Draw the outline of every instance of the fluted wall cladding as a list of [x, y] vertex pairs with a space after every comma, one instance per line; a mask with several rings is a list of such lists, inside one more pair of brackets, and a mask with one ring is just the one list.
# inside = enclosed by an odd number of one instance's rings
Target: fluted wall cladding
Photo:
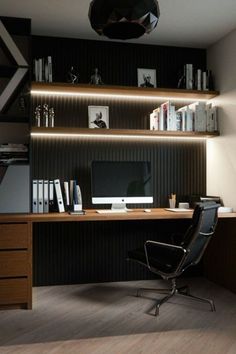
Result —
[[192, 194], [204, 194], [206, 182], [205, 178], [206, 172], [205, 147], [205, 142], [200, 141], [196, 142], [174, 140], [156, 141], [143, 141], [137, 140], [128, 141], [122, 138], [114, 140], [110, 139], [102, 140], [102, 138], [90, 139], [92, 138], [50, 138], [34, 137], [32, 140], [32, 178], [54, 179], [59, 178], [63, 181], [73, 179], [77, 179], [81, 187], [83, 198], [84, 207], [91, 208], [90, 168], [92, 160], [125, 161], [150, 161], [152, 169], [154, 200], [154, 206], [159, 207], [166, 207], [169, 193], [176, 193], [179, 200], [185, 199]]
[[65, 82], [67, 79], [67, 73], [72, 65], [79, 74], [79, 83], [88, 83], [95, 67], [99, 68], [104, 83], [108, 85], [118, 85], [137, 86], [137, 68], [145, 68], [156, 69], [157, 73], [157, 87], [163, 87], [176, 88], [179, 79], [183, 71], [183, 65], [186, 63], [192, 63], [195, 68], [206, 69], [206, 50], [193, 48], [173, 47], [149, 45], [125, 43], [106, 41], [100, 41], [50, 37], [32, 36], [32, 58], [46, 57], [51, 54], [53, 65], [53, 75], [54, 81]]
[[[129, 161], [142, 161], [147, 160], [151, 162], [154, 203], [149, 207], [164, 207], [168, 205], [168, 195], [176, 192], [178, 200], [184, 201], [192, 194], [206, 194], [206, 142], [202, 141], [166, 139], [155, 140], [127, 139], [97, 138], [79, 137], [81, 138], [31, 137], [31, 178], [53, 179], [58, 178], [62, 181], [73, 179], [77, 179], [81, 187], [84, 208], [94, 207], [91, 203], [90, 168], [92, 160]], [[151, 275], [141, 267], [126, 261], [127, 250], [141, 246], [147, 238], [159, 238], [172, 230], [187, 228], [188, 220], [179, 222], [162, 221], [100, 222], [78, 223], [44, 223], [34, 225], [34, 285], [38, 285], [111, 281], [147, 278]], [[184, 63], [193, 63], [195, 67], [205, 69], [206, 61], [206, 51], [201, 49], [167, 47], [96, 41], [42, 37], [34, 36], [32, 42], [32, 58], [52, 56], [54, 81], [66, 82], [67, 72], [72, 65], [78, 70], [80, 83], [88, 83], [94, 67], [100, 68], [104, 84], [137, 86], [137, 68], [157, 69], [157, 86], [175, 88]], [[80, 98], [43, 96], [39, 97], [32, 96], [32, 125], [34, 125], [34, 109], [37, 104], [47, 103], [55, 108], [55, 126], [74, 127], [88, 127], [88, 105], [109, 106], [109, 127], [116, 129], [148, 129], [148, 115], [157, 105], [156, 100], [150, 101], [91, 98]]]
[[107, 222], [51, 223], [46, 223], [34, 224], [34, 264], [33, 268], [34, 272], [34, 285], [38, 285], [84, 283], [141, 279], [149, 279], [153, 277], [145, 268], [127, 260], [128, 250], [143, 246], [145, 239], [168, 241], [167, 235], [177, 230], [184, 231], [189, 225], [189, 220], [175, 220], [163, 221], [128, 221]]

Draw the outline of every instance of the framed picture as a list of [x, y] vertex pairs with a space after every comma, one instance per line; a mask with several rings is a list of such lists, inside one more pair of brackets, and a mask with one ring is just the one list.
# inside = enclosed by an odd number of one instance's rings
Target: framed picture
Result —
[[109, 128], [109, 107], [107, 106], [88, 106], [88, 124], [89, 128]]
[[138, 83], [138, 87], [156, 87], [156, 70], [154, 69], [138, 68], [137, 71]]

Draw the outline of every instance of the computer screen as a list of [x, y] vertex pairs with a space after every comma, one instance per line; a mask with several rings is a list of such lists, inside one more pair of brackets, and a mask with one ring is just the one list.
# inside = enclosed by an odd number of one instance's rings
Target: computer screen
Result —
[[92, 204], [112, 204], [112, 209], [125, 207], [126, 203], [132, 204], [153, 203], [151, 168], [151, 163], [147, 161], [93, 161], [91, 167]]

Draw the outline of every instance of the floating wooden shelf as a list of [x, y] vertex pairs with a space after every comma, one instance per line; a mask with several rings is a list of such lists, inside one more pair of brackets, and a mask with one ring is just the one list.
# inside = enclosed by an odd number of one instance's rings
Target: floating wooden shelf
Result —
[[167, 99], [189, 101], [208, 100], [215, 97], [220, 93], [217, 91], [204, 91], [192, 90], [178, 89], [156, 88], [143, 88], [139, 87], [119, 86], [109, 86], [103, 85], [99, 86], [86, 84], [79, 84], [57, 83], [47, 83], [33, 82], [31, 85], [31, 94], [53, 94], [66, 95], [91, 96], [101, 96], [113, 97], [134, 98], [136, 97], [146, 99], [158, 99], [163, 100]]
[[56, 136], [88, 136], [117, 137], [131, 137], [150, 138], [167, 137], [186, 138], [184, 137], [193, 138], [210, 138], [219, 136], [219, 132], [201, 132], [163, 131], [144, 130], [124, 129], [94, 129], [84, 128], [62, 127], [47, 128], [43, 127], [33, 127], [31, 130], [31, 136], [46, 136], [48, 133], [48, 136]]

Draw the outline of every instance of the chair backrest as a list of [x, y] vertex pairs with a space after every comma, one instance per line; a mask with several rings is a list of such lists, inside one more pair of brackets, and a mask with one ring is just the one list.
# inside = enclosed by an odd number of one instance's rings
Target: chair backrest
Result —
[[181, 245], [189, 251], [184, 258], [183, 263], [181, 267], [183, 271], [190, 266], [198, 263], [202, 257], [207, 246], [210, 240], [214, 233], [216, 226], [218, 218], [218, 209], [220, 205], [215, 203], [214, 204], [204, 203], [200, 203], [195, 207], [192, 219], [192, 223], [185, 234]]

